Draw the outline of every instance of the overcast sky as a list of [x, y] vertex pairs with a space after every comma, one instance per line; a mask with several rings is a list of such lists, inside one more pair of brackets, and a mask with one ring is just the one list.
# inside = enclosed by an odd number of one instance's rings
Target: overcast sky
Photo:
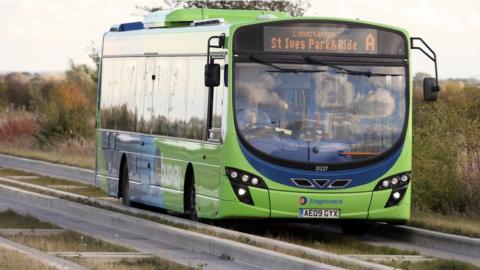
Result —
[[[68, 67], [68, 58], [72, 59], [77, 63], [91, 63], [87, 56], [86, 49], [92, 41], [99, 47], [102, 35], [111, 25], [123, 22], [142, 20], [141, 12], [134, 6], [139, 5], [153, 6], [161, 1], [151, 0], [6, 0], [0, 0], [0, 72], [13, 71], [62, 71]], [[307, 15], [330, 17], [356, 18], [398, 26], [407, 29], [412, 35], [424, 38], [435, 50], [439, 59], [439, 74], [441, 78], [462, 77], [475, 77], [480, 79], [480, 0], [405, 0], [401, 1], [387, 0], [311, 0], [312, 7], [308, 10]], [[433, 65], [419, 53], [414, 53], [414, 72], [420, 71], [433, 72]]]

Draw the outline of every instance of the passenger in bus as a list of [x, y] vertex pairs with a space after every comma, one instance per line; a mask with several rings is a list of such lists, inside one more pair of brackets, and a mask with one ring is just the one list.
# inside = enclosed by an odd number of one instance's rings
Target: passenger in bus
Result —
[[315, 119], [327, 124], [325, 132], [328, 139], [332, 140], [344, 140], [352, 138], [354, 134], [359, 132], [358, 119], [355, 115], [352, 109], [352, 104], [354, 100], [356, 91], [355, 90], [352, 83], [345, 77], [328, 73], [319, 73], [314, 76], [316, 91], [315, 95], [318, 108], [322, 112], [318, 115], [327, 117], [327, 119]]
[[392, 89], [394, 87], [387, 87], [385, 77], [371, 77], [366, 80], [369, 85], [369, 89], [367, 91], [363, 91], [359, 108], [359, 112], [363, 118], [374, 119], [374, 118], [383, 119], [393, 115], [395, 108], [395, 100], [392, 94], [388, 89]]

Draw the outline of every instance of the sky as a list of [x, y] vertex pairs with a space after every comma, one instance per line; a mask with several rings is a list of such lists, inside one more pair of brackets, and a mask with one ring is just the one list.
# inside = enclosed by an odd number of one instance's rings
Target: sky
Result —
[[[161, 1], [147, 0], [0, 0], [0, 73], [11, 71], [47, 72], [58, 72], [67, 69], [69, 58], [76, 63], [93, 64], [88, 57], [87, 49], [92, 43], [98, 48], [101, 44], [102, 36], [112, 25], [125, 22], [142, 20], [144, 13], [135, 6], [157, 6]], [[437, 53], [440, 78], [480, 78], [480, 0], [405, 0], [401, 1], [387, 0], [310, 0], [311, 7], [306, 14], [310, 16], [354, 18], [398, 26], [407, 30], [413, 36], [422, 37]], [[433, 73], [433, 64], [417, 51], [413, 56], [413, 71]]]

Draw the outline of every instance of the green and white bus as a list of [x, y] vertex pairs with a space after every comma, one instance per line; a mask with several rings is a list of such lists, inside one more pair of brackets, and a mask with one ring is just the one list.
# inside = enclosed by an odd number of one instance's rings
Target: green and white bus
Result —
[[[357, 20], [308, 17], [291, 17], [285, 13], [250, 10], [181, 9], [173, 11], [158, 11], [146, 16], [143, 22], [127, 23], [112, 27], [104, 36], [101, 60], [97, 118], [96, 181], [110, 196], [121, 197], [125, 205], [135, 202], [190, 215], [194, 218], [213, 219], [237, 218], [260, 219], [338, 219], [348, 221], [383, 221], [399, 223], [409, 220], [411, 193], [412, 119], [410, 52], [414, 42], [424, 42], [399, 28]], [[439, 90], [437, 78], [426, 78], [424, 82], [425, 100], [435, 100]], [[424, 43], [420, 49], [436, 63], [435, 53]]]

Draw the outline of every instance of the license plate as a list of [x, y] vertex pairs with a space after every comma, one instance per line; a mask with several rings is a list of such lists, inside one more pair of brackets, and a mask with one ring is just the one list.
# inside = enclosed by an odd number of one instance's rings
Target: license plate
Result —
[[300, 218], [316, 218], [335, 219], [340, 218], [340, 210], [338, 209], [300, 209], [299, 214]]

